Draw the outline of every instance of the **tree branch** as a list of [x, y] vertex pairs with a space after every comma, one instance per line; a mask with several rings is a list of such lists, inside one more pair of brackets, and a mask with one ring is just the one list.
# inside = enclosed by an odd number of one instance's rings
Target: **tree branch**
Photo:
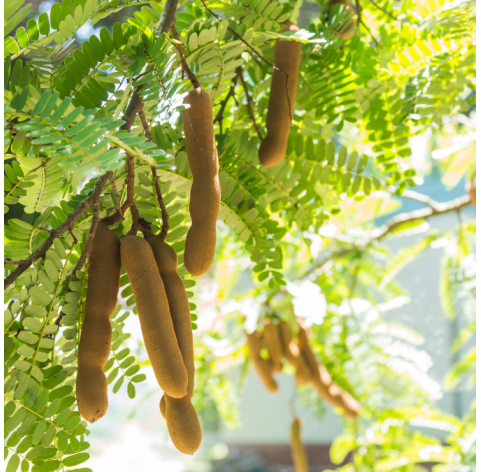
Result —
[[[161, 209], [162, 227], [160, 235], [160, 240], [165, 241], [169, 228], [169, 224], [168, 222], [170, 218], [165, 205], [161, 191], [155, 165], [150, 167], [152, 172], [154, 185], [160, 209]], [[142, 106], [139, 112], [139, 116], [141, 120], [147, 140], [148, 142], [152, 142], [151, 134]]]
[[236, 72], [242, 84], [247, 101], [247, 105], [249, 110], [250, 117], [259, 138], [262, 142], [262, 135], [258, 126], [256, 122], [252, 102], [253, 104], [253, 100], [248, 91], [247, 83], [245, 81], [243, 74], [242, 68], [240, 66], [236, 68]]
[[72, 230], [77, 222], [85, 213], [91, 205], [99, 200], [102, 191], [106, 183], [112, 174], [110, 171], [98, 178], [91, 193], [69, 216], [57, 229], [52, 230], [49, 236], [39, 249], [34, 252], [18, 267], [4, 279], [4, 290], [12, 283], [34, 262], [45, 255], [48, 249], [52, 246], [54, 239], [60, 236], [67, 231]]
[[402, 213], [391, 218], [387, 223], [371, 232], [371, 240], [370, 242], [381, 239], [401, 225], [407, 223], [421, 219], [426, 219], [438, 215], [462, 209], [470, 204], [470, 197], [466, 195], [444, 203], [439, 203], [429, 199], [430, 201], [430, 207], [405, 213]]
[[230, 91], [220, 104], [221, 106], [215, 118], [214, 119], [214, 123], [218, 122], [220, 126], [221, 135], [222, 133], [222, 124], [223, 114], [230, 98], [231, 97], [235, 96], [235, 87], [237, 83], [238, 78], [238, 74], [232, 78], [232, 79]]
[[373, 5], [381, 11], [392, 19], [396, 21], [397, 21], [397, 18], [391, 14], [379, 5], [373, 0], [369, 0]]
[[157, 35], [159, 35], [163, 33], [167, 33], [171, 26], [171, 25], [175, 24], [175, 16], [178, 3], [178, 0], [166, 0], [164, 4], [164, 8], [159, 21], [156, 31]]
[[119, 214], [121, 220], [125, 220], [122, 209], [120, 205], [120, 197], [116, 186], [115, 181], [112, 174], [110, 180], [112, 189], [113, 189], [115, 200], [115, 207], [117, 211]]
[[174, 37], [179, 43], [174, 43], [177, 49], [181, 60], [182, 68], [191, 82], [194, 88], [200, 88], [199, 82], [196, 76], [192, 71], [188, 65], [184, 55], [182, 45], [180, 41], [180, 38], [177, 31], [175, 25], [174, 21], [171, 26], [171, 30]]
[[364, 22], [359, 16], [358, 18], [358, 24], [360, 24], [364, 26], [369, 33], [373, 41], [378, 49], [380, 46], [380, 44], [379, 43], [371, 31], [371, 30]]
[[413, 191], [406, 191], [401, 195], [429, 205], [427, 208], [399, 214], [387, 221], [384, 225], [369, 232], [367, 237], [363, 240], [356, 240], [345, 235], [333, 238], [341, 242], [351, 244], [350, 248], [343, 248], [331, 253], [315, 264], [316, 268], [324, 272], [333, 261], [353, 252], [363, 250], [370, 246], [373, 242], [381, 240], [401, 225], [421, 219], [425, 219], [454, 211], [458, 211], [467, 206], [471, 203], [469, 195], [463, 196], [453, 200], [443, 203], [437, 202], [426, 196]]

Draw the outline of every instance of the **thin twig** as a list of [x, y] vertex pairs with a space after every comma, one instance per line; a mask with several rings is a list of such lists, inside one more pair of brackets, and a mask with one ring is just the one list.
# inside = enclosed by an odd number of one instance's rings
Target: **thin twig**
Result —
[[[71, 282], [77, 281], [77, 271], [81, 270], [82, 267], [86, 259], [90, 257], [90, 255], [92, 248], [93, 239], [94, 239], [99, 221], [99, 202], [98, 200], [92, 204], [93, 214], [91, 226], [89, 232], [87, 236], [86, 243], [78, 261], [75, 266], [71, 274], [70, 281]], [[59, 326], [62, 319], [65, 314], [62, 310], [54, 323]], [[69, 284], [66, 290], [65, 295], [72, 291]], [[65, 304], [68, 302], [64, 302], [64, 306]]]
[[145, 135], [146, 138], [148, 142], [152, 142], [152, 136], [143, 110], [144, 104], [142, 103], [138, 113], [142, 124]]
[[135, 164], [134, 157], [128, 153], [126, 154], [127, 160], [127, 175], [126, 179], [127, 189], [127, 202], [132, 205], [134, 201], [134, 194], [135, 172]]
[[186, 61], [183, 51], [182, 45], [177, 31], [174, 23], [172, 23], [171, 28], [174, 38], [179, 42], [174, 44], [178, 51], [180, 58], [182, 66], [183, 71], [186, 73], [194, 88], [200, 88], [200, 84], [196, 76], [192, 71]]
[[22, 265], [18, 267], [4, 279], [4, 290], [12, 283], [34, 262], [45, 255], [48, 249], [52, 246], [54, 239], [60, 236], [67, 231], [72, 230], [77, 222], [85, 213], [92, 204], [98, 200], [103, 189], [112, 172], [109, 172], [98, 178], [90, 194], [74, 211], [70, 213], [68, 218], [57, 228], [52, 231], [47, 239], [42, 245], [42, 246], [29, 256]]
[[247, 83], [245, 81], [243, 74], [242, 68], [240, 66], [236, 68], [236, 72], [242, 84], [247, 101], [247, 105], [249, 110], [250, 117], [252, 121], [259, 138], [261, 141], [263, 140], [262, 135], [258, 126], [255, 120], [253, 105], [253, 100], [248, 91]]
[[[133, 204], [134, 188], [134, 179], [135, 181], [134, 168], [135, 164], [134, 159], [130, 154], [126, 153], [127, 168], [128, 170], [126, 181], [127, 187], [127, 201], [118, 209], [116, 213], [103, 219], [101, 221], [109, 226], [121, 220], [125, 219], [124, 212]], [[146, 85], [144, 83], [135, 89], [122, 119], [126, 122], [120, 128], [120, 130], [130, 131], [138, 111], [142, 104], [142, 100], [139, 94], [138, 91]], [[117, 192], [114, 184], [114, 192]]]
[[396, 21], [397, 21], [397, 18], [391, 14], [379, 5], [373, 0], [370, 0], [371, 3], [377, 8], [392, 19]]
[[360, 0], [356, 0], [356, 4], [357, 20], [357, 27], [359, 30], [359, 25], [362, 20], [362, 15], [361, 17], [362, 9], [362, 8], [360, 4]]
[[[289, 117], [292, 124], [292, 119], [291, 106], [290, 99], [288, 91], [288, 81], [289, 77], [287, 73], [284, 72], [275, 66], [273, 65], [262, 56], [246, 41], [234, 30], [228, 26], [227, 29], [234, 35], [250, 49], [264, 62], [270, 67], [274, 70], [286, 76], [286, 80], [285, 85], [288, 102], [289, 108]], [[204, 0], [200, 0], [206, 10], [220, 22], [222, 21], [220, 17], [207, 7]]]
[[[154, 185], [156, 192], [157, 198], [161, 211], [162, 223], [162, 227], [160, 235], [160, 240], [165, 241], [169, 228], [169, 222], [170, 217], [167, 211], [160, 187], [159, 181], [156, 170], [156, 166], [151, 166], [151, 170], [152, 172]], [[139, 111], [139, 116], [141, 120], [148, 143], [152, 141], [151, 133], [143, 110], [143, 104]]]
[[222, 124], [223, 114], [230, 98], [231, 97], [235, 96], [235, 87], [237, 83], [238, 77], [237, 75], [232, 78], [231, 87], [228, 94], [227, 95], [222, 101], [220, 104], [221, 106], [215, 118], [214, 119], [214, 123], [218, 122], [220, 126], [221, 135], [222, 133]]
[[72, 238], [75, 246], [76, 245], [78, 244], [78, 241], [76, 237], [71, 229], [68, 230], [68, 231]]
[[129, 208], [131, 209], [132, 219], [132, 225], [130, 231], [126, 234], [131, 235], [136, 235], [138, 231], [139, 227], [139, 216], [140, 218], [139, 212], [135, 204], [134, 204]]
[[365, 27], [368, 31], [372, 39], [376, 45], [376, 47], [380, 47], [380, 45], [379, 43], [372, 33], [370, 28], [366, 25], [360, 17], [358, 17], [359, 23]]
[[120, 205], [120, 197], [113, 176], [108, 180], [110, 180], [112, 189], [113, 189], [115, 200], [115, 208], [119, 214], [121, 220], [125, 220], [125, 218], [123, 214], [122, 209]]
[[42, 227], [39, 227], [38, 230], [46, 232], [50, 234], [52, 231], [53, 230]]

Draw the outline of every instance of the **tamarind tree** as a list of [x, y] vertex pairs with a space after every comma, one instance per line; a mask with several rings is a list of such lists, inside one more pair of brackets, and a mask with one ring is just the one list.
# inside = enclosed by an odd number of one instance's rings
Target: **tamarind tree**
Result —
[[[353, 450], [353, 462], [338, 470], [419, 472], [422, 461], [438, 462], [436, 472], [475, 470], [474, 411], [463, 420], [435, 409], [427, 369], [415, 363], [419, 335], [385, 320], [382, 314], [405, 294], [394, 275], [432, 245], [445, 246], [440, 282], [443, 306], [448, 317], [465, 316], [470, 322], [452, 347], [456, 352], [470, 339], [475, 328], [474, 220], [461, 220], [457, 228], [429, 230], [430, 217], [460, 211], [475, 201], [475, 192], [441, 204], [414, 190], [426, 171], [414, 168], [413, 142], [423, 135], [439, 158], [429, 162], [451, 188], [464, 178], [474, 182], [475, 38], [475, 1], [422, 0], [418, 1], [359, 0], [355, 2], [274, 0], [194, 0], [190, 1], [62, 0], [41, 13], [23, 0], [5, 2], [4, 44], [5, 272], [4, 287], [5, 423], [7, 471], [64, 471], [89, 461], [88, 427], [78, 412], [75, 391], [78, 347], [85, 308], [89, 256], [98, 221], [102, 219], [119, 238], [145, 230], [160, 235], [175, 251], [190, 307], [194, 335], [197, 328], [196, 297], [206, 280], [215, 279], [219, 285], [217, 303], [225, 321], [217, 331], [203, 334], [228, 338], [234, 348], [222, 359], [198, 336], [194, 336], [197, 377], [193, 401], [201, 417], [210, 408], [227, 424], [236, 424], [236, 386], [229, 373], [240, 366], [245, 374], [249, 359], [243, 327], [246, 317], [261, 326], [265, 318], [291, 320], [294, 316], [294, 285], [304, 282], [317, 286], [327, 302], [326, 313], [312, 324], [313, 351], [337, 384], [359, 402], [363, 411], [356, 420], [345, 419], [345, 433], [332, 444], [331, 459], [338, 464]], [[187, 159], [182, 100], [193, 87], [205, 90], [212, 100], [221, 193], [214, 264], [200, 280], [190, 275], [184, 264], [185, 237], [191, 225], [189, 202], [193, 176]], [[113, 333], [109, 359], [103, 368], [113, 395], [123, 387], [135, 399], [135, 385], [145, 379], [139, 362], [126, 346], [125, 319], [137, 314], [132, 287], [122, 267], [118, 305], [111, 319]], [[259, 164], [258, 150], [265, 137], [269, 103], [287, 99], [290, 125], [285, 156], [277, 165], [267, 168]], [[302, 50], [294, 102], [289, 99], [289, 81], [296, 80], [275, 66], [274, 45], [279, 41], [300, 43]], [[448, 374], [445, 387], [454, 388], [465, 375], [474, 376], [475, 351], [473, 347]], [[450, 431], [446, 444], [410, 428], [426, 421]], [[425, 235], [413, 245], [393, 253], [385, 241], [415, 232]], [[375, 222], [395, 209], [400, 196], [423, 204], [423, 208]], [[315, 416], [323, 416], [323, 400], [312, 400], [310, 385], [298, 389]], [[269, 97], [272, 74], [283, 74], [287, 86]], [[241, 272], [249, 281], [235, 291]], [[300, 28], [281, 31], [288, 20]], [[89, 27], [93, 32], [87, 40], [80, 33]], [[393, 341], [403, 349], [388, 350]]]

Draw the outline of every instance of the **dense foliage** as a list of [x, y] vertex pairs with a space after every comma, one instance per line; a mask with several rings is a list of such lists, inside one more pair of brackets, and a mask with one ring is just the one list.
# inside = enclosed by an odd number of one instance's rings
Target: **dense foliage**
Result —
[[[358, 399], [364, 409], [359, 421], [345, 421], [345, 433], [332, 444], [332, 461], [340, 464], [350, 450], [354, 461], [338, 470], [418, 472], [423, 462], [439, 462], [435, 472], [475, 471], [475, 425], [474, 412], [461, 420], [432, 408], [440, 388], [426, 375], [431, 361], [417, 350], [423, 339], [407, 328], [386, 322], [383, 313], [407, 301], [394, 276], [420, 253], [436, 244], [445, 247], [440, 286], [447, 317], [465, 316], [469, 324], [452, 347], [457, 352], [475, 332], [475, 222], [462, 220], [456, 229], [429, 231], [429, 217], [459, 210], [471, 203], [468, 196], [441, 205], [412, 190], [427, 170], [413, 168], [412, 139], [424, 135], [439, 159], [430, 161], [449, 187], [474, 176], [475, 50], [475, 0], [448, 2], [441, 0], [356, 2], [357, 33], [345, 42], [339, 34], [349, 13], [346, 8], [330, 9], [327, 0], [314, 5], [292, 0], [180, 1], [175, 24], [186, 61], [213, 101], [222, 193], [215, 263], [208, 275], [195, 281], [182, 264], [186, 233], [190, 225], [188, 206], [192, 177], [187, 160], [181, 114], [183, 96], [191, 89], [172, 32], [158, 34], [164, 6], [157, 2], [106, 0], [64, 0], [39, 15], [21, 0], [5, 2], [4, 81], [6, 264], [5, 319], [5, 422], [7, 470], [42, 472], [68, 469], [88, 461], [88, 429], [75, 407], [76, 358], [85, 302], [87, 271], [82, 256], [97, 200], [100, 218], [113, 214], [127, 196], [127, 154], [135, 158], [135, 202], [141, 216], [157, 234], [162, 226], [162, 213], [153, 184], [151, 166], [155, 167], [170, 220], [167, 240], [179, 254], [179, 270], [191, 301], [193, 329], [197, 329], [196, 296], [215, 281], [218, 324], [196, 336], [197, 384], [194, 401], [206, 427], [215, 427], [204, 412], [212, 412], [233, 427], [238, 423], [233, 369], [245, 373], [249, 363], [242, 327], [255, 328], [267, 316], [293, 321], [294, 314], [308, 317], [316, 354], [338, 384]], [[257, 150], [264, 135], [275, 39], [302, 41], [301, 70], [286, 158], [270, 170], [259, 166]], [[125, 319], [136, 314], [135, 299], [124, 271], [120, 291], [128, 310], [119, 305], [112, 319], [114, 333], [110, 358], [105, 369], [114, 394], [124, 387], [132, 399], [136, 395], [135, 384], [146, 379], [135, 356], [126, 347]], [[400, 194], [426, 204], [421, 213], [407, 213], [376, 227], [375, 219], [391, 212]], [[446, 379], [446, 388], [454, 388], [465, 375], [474, 376], [475, 348], [462, 357]], [[392, 255], [384, 239], [414, 233], [427, 233], [414, 245]], [[324, 314], [302, 310], [302, 287], [325, 300]], [[141, 98], [146, 124], [136, 114], [130, 130], [123, 126], [135, 94]], [[449, 432], [447, 445], [411, 428], [428, 424]], [[315, 415], [321, 418], [324, 408], [307, 387], [298, 390]], [[132, 213], [127, 210], [124, 218], [111, 227], [121, 239], [132, 226]], [[299, 21], [300, 31], [286, 36], [278, 33], [284, 20]], [[87, 23], [97, 28], [90, 38], [77, 43], [76, 32]], [[213, 349], [219, 339], [227, 339], [229, 348]], [[318, 8], [306, 21], [305, 5]]]

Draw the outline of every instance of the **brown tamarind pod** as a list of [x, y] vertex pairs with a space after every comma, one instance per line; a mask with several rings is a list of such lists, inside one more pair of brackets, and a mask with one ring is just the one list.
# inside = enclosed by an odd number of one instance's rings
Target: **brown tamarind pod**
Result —
[[[294, 114], [294, 106], [298, 82], [299, 69], [302, 51], [302, 46], [300, 42], [292, 41], [276, 41], [274, 51], [275, 67], [288, 75], [287, 92], [286, 88], [286, 76], [276, 70], [273, 70], [266, 121], [267, 135], [260, 145], [259, 152], [259, 159], [261, 164], [266, 167], [272, 167], [276, 165], [284, 158], [287, 148], [287, 143], [291, 125], [291, 118]], [[300, 30], [297, 26], [287, 20], [281, 32]]]
[[171, 246], [152, 235], [144, 237], [151, 246], [166, 293], [173, 325], [178, 344], [188, 376], [187, 394], [181, 398], [174, 398], [165, 393], [160, 402], [161, 413], [166, 420], [170, 436], [176, 448], [184, 454], [192, 454], [199, 449], [202, 439], [202, 432], [197, 413], [191, 402], [194, 390], [195, 370], [192, 327], [189, 304], [184, 285], [177, 272], [178, 260], [176, 252]]
[[78, 354], [78, 370], [76, 384], [76, 395], [79, 411], [82, 417], [92, 423], [104, 416], [108, 408], [107, 381], [103, 368], [109, 357], [112, 334], [110, 319], [116, 307], [120, 282], [121, 266], [119, 238], [104, 223], [99, 222], [93, 239], [88, 272], [88, 281], [85, 312], [81, 333]]
[[295, 379], [298, 384], [305, 385], [312, 382], [312, 375], [301, 354], [298, 346], [292, 341], [292, 333], [290, 327], [287, 322], [280, 320], [279, 329], [282, 348], [283, 355], [292, 366], [296, 367]]
[[300, 420], [296, 417], [293, 421], [291, 425], [290, 433], [290, 437], [291, 453], [294, 465], [295, 472], [309, 472], [309, 467], [308, 460], [304, 444], [303, 443], [301, 433], [301, 425]]
[[163, 395], [160, 402], [159, 407], [161, 414], [165, 420], [166, 418], [166, 408], [165, 395]]
[[196, 88], [188, 94], [183, 102], [191, 107], [182, 111], [187, 154], [190, 168], [193, 176], [193, 184], [191, 189], [189, 209], [192, 223], [186, 238], [184, 261], [185, 266], [191, 275], [198, 276], [205, 274], [211, 266], [214, 258], [216, 241], [216, 222], [220, 208], [221, 191], [218, 176], [218, 156], [215, 142], [213, 118], [213, 108], [212, 101], [208, 93], [200, 88]]
[[277, 382], [273, 378], [273, 370], [272, 363], [262, 358], [260, 354], [262, 347], [261, 337], [260, 333], [254, 332], [250, 334], [246, 332], [247, 342], [250, 356], [254, 364], [254, 366], [267, 390], [273, 393], [278, 390]]
[[295, 378], [296, 382], [301, 385], [306, 385], [310, 383], [313, 383], [313, 376], [310, 370], [304, 360], [302, 356], [300, 356], [299, 359], [298, 365], [296, 369]]
[[291, 365], [297, 367], [299, 360], [299, 351], [295, 343], [291, 342], [292, 338], [292, 334], [291, 329], [288, 323], [282, 320], [281, 320], [279, 324], [279, 332], [282, 350], [282, 354]]
[[346, 417], [353, 419], [355, 419], [358, 415], [360, 411], [360, 405], [351, 395], [336, 384], [332, 383], [329, 387], [329, 394], [331, 395], [331, 399], [330, 403], [335, 406], [342, 408]]
[[355, 19], [355, 12], [351, 5], [350, 0], [331, 0], [330, 7], [332, 10], [332, 6], [336, 4], [342, 4], [349, 8], [349, 16], [350, 20], [342, 30], [340, 33], [343, 39], [343, 40], [347, 40], [351, 38], [355, 35], [357, 28], [357, 23]]
[[360, 413], [361, 407], [359, 403], [350, 395], [346, 391], [342, 390], [342, 395], [344, 406], [344, 411], [346, 416], [351, 419], [356, 419], [359, 413]]
[[281, 343], [279, 326], [275, 324], [269, 319], [264, 319], [264, 328], [263, 335], [272, 364], [273, 373], [277, 373], [282, 371], [282, 345]]
[[132, 235], [128, 235], [121, 241], [121, 257], [127, 272], [134, 294], [143, 337], [147, 352], [159, 385], [166, 394], [175, 398], [181, 398], [187, 394], [188, 375], [177, 340], [174, 329], [164, 285], [160, 276], [152, 249], [148, 242], [142, 238]]
[[299, 347], [308, 368], [311, 373], [313, 385], [321, 396], [332, 404], [332, 397], [329, 391], [329, 387], [332, 383], [332, 380], [324, 365], [319, 366], [312, 350], [309, 345], [306, 329], [300, 325], [298, 335], [299, 343]]

